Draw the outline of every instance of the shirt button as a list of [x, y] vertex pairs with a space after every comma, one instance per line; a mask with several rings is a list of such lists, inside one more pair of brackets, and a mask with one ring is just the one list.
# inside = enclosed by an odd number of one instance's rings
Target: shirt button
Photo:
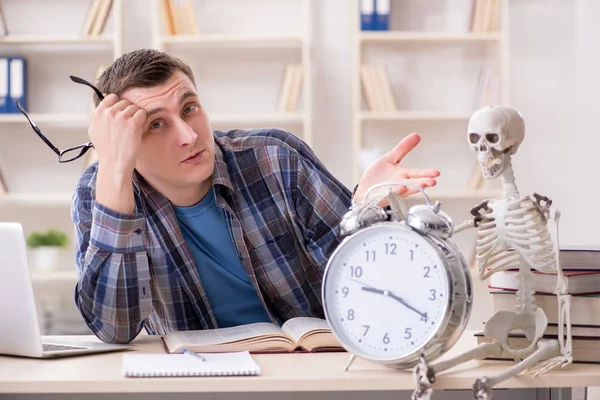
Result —
[[143, 229], [139, 228], [135, 230], [134, 233], [139, 234], [143, 233], [142, 232], [142, 230]]

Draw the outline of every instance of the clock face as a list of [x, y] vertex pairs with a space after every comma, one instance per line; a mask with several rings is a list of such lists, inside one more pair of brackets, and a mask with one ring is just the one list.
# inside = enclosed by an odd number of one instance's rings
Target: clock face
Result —
[[449, 302], [449, 281], [443, 258], [434, 245], [409, 228], [397, 224], [375, 226], [356, 233], [340, 246], [333, 255], [329, 263], [324, 283], [325, 309], [328, 321], [337, 336], [347, 348], [356, 355], [376, 360], [395, 360], [408, 355], [424, 346], [440, 327], [444, 319]]

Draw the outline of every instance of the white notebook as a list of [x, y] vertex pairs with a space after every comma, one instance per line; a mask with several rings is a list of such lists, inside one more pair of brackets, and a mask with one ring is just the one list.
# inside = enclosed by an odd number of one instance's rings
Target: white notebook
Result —
[[242, 352], [220, 353], [202, 353], [206, 361], [184, 354], [123, 354], [123, 375], [129, 377], [173, 377], [196, 376], [223, 376], [246, 375], [260, 375], [260, 368], [247, 350]]

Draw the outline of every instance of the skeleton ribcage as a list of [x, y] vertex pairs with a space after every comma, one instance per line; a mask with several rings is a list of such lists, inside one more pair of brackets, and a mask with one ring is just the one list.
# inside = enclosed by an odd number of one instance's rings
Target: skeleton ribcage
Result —
[[477, 233], [477, 264], [481, 274], [485, 270], [485, 277], [496, 272], [513, 268], [520, 268], [522, 261], [531, 268], [544, 272], [556, 272], [556, 259], [553, 242], [547, 227], [546, 218], [535, 201], [528, 197], [516, 200], [506, 199], [500, 199], [489, 202], [488, 209], [481, 213], [483, 218]]

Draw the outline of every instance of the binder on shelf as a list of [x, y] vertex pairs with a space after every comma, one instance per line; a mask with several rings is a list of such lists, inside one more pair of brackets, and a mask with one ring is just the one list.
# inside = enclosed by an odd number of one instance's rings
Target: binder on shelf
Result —
[[27, 110], [26, 82], [27, 80], [26, 61], [23, 57], [9, 57], [8, 82], [9, 99], [7, 107], [7, 113], [20, 113], [15, 102], [18, 100], [21, 105]]
[[9, 59], [6, 57], [0, 57], [0, 114], [6, 113], [8, 112], [9, 92]]
[[370, 31], [375, 30], [375, 17], [376, 19], [375, 10], [375, 0], [361, 0], [361, 7], [360, 11], [361, 23], [361, 31]]
[[375, 7], [374, 30], [381, 31], [385, 31], [389, 30], [390, 3], [390, 0], [376, 0]]

